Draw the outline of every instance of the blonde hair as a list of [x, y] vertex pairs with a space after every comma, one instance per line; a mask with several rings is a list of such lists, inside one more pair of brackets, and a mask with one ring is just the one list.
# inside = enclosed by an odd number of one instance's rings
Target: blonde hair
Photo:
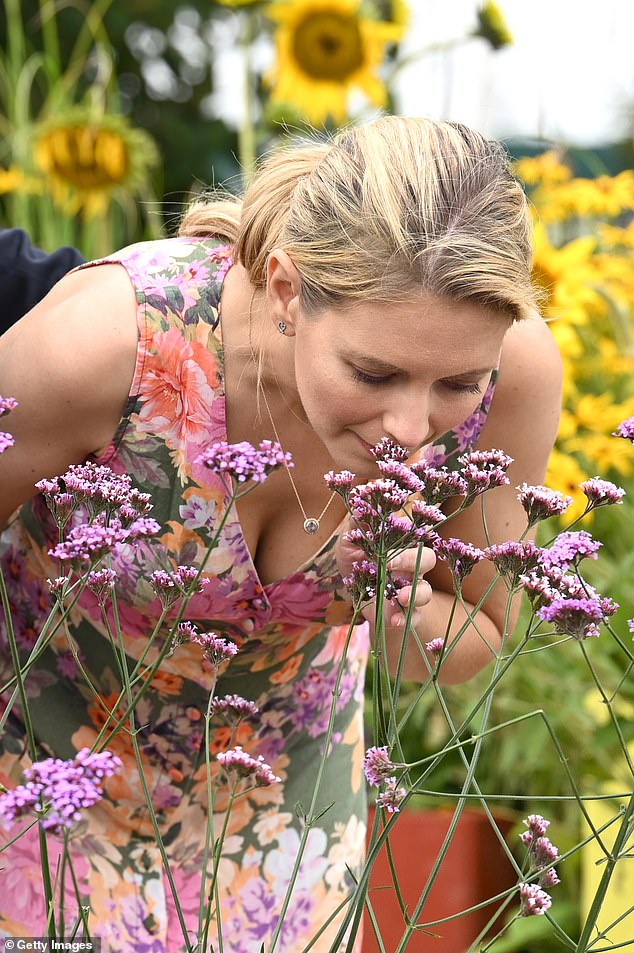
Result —
[[255, 288], [265, 286], [267, 257], [276, 246], [285, 250], [301, 275], [300, 302], [308, 313], [365, 300], [402, 301], [421, 291], [456, 300], [474, 300], [493, 308], [515, 321], [535, 310], [535, 294], [530, 277], [532, 260], [530, 216], [522, 188], [512, 175], [504, 148], [473, 130], [457, 123], [390, 116], [339, 132], [330, 143], [287, 147], [265, 159], [242, 199], [199, 202], [184, 215], [180, 235], [219, 236], [232, 243]]

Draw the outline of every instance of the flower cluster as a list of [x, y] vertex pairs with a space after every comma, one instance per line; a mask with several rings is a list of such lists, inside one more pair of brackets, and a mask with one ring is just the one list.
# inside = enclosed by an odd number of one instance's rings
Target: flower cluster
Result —
[[513, 461], [511, 457], [499, 450], [492, 449], [490, 450], [475, 450], [462, 455], [458, 458], [462, 468], [461, 475], [466, 484], [466, 499], [469, 503], [477, 496], [493, 488], [506, 485], [510, 482], [506, 472]]
[[121, 770], [123, 764], [118, 757], [107, 751], [95, 753], [84, 747], [71, 761], [51, 758], [35, 763], [24, 772], [25, 783], [0, 796], [0, 813], [8, 822], [36, 813], [41, 816], [42, 828], [61, 835], [65, 829], [70, 829], [81, 820], [81, 810], [91, 806], [102, 798], [101, 785], [104, 779]]
[[610, 601], [591, 598], [568, 599], [556, 598], [538, 610], [537, 615], [544, 621], [551, 622], [557, 632], [570, 635], [579, 641], [592, 637], [598, 637], [600, 633], [599, 626], [605, 619], [607, 614], [606, 609], [611, 607]]
[[387, 747], [383, 746], [374, 746], [367, 750], [363, 760], [363, 770], [368, 784], [377, 787], [383, 786], [383, 790], [377, 795], [376, 806], [384, 809], [389, 813], [398, 813], [402, 802], [406, 795], [406, 789], [398, 784], [395, 773], [396, 766], [390, 759]]
[[613, 435], [619, 437], [629, 440], [634, 444], [634, 415], [620, 422], [616, 431], [613, 432]]
[[529, 527], [551, 516], [561, 515], [573, 501], [571, 497], [560, 492], [543, 486], [532, 486], [524, 483], [517, 487], [519, 491], [518, 498], [527, 514]]
[[501, 577], [506, 581], [508, 586], [512, 589], [517, 585], [521, 575], [536, 569], [544, 552], [531, 541], [527, 540], [520, 542], [511, 541], [500, 544], [491, 545], [484, 550], [484, 556], [494, 564]]
[[174, 571], [156, 570], [150, 574], [150, 585], [164, 608], [170, 607], [182, 596], [187, 596], [200, 591], [207, 585], [209, 580], [198, 576], [198, 571], [195, 567], [179, 565]]
[[236, 726], [243, 720], [256, 717], [259, 711], [255, 703], [240, 696], [235, 694], [228, 694], [221, 698], [214, 698], [210, 704], [210, 714], [213, 716], [219, 716], [232, 726]]
[[126, 474], [117, 474], [108, 467], [89, 462], [70, 466], [62, 476], [41, 480], [34, 485], [42, 493], [49, 508], [59, 526], [63, 528], [71, 513], [83, 505], [89, 520], [99, 515], [108, 523], [114, 518], [124, 528], [130, 528], [138, 521], [142, 521], [152, 509], [149, 494], [141, 492], [132, 486], [131, 478]]
[[117, 579], [117, 573], [110, 568], [103, 568], [99, 570], [94, 570], [90, 572], [87, 578], [87, 586], [93, 593], [96, 597], [100, 605], [103, 606], [111, 594], [115, 586]]
[[282, 779], [275, 774], [270, 766], [264, 760], [262, 756], [255, 758], [244, 751], [240, 745], [219, 754], [217, 758], [227, 778], [235, 787], [241, 780], [246, 779], [258, 787], [267, 786], [278, 782]]
[[556, 886], [560, 881], [553, 865], [559, 856], [558, 849], [545, 835], [550, 823], [540, 815], [534, 814], [527, 817], [523, 822], [528, 829], [520, 835], [520, 839], [528, 851], [530, 873], [538, 875], [537, 882], [520, 884], [521, 916], [538, 915], [543, 915], [551, 905], [551, 899], [549, 895], [543, 888]]
[[83, 523], [72, 528], [68, 533], [65, 540], [47, 551], [50, 556], [67, 564], [77, 571], [81, 571], [86, 563], [92, 567], [122, 543], [131, 542], [143, 537], [156, 534], [160, 530], [160, 526], [154, 519], [140, 518], [125, 527], [117, 517], [106, 523], [106, 516], [102, 512], [90, 523]]
[[[14, 398], [10, 397], [4, 398], [0, 396], [0, 418], [13, 410], [18, 406], [18, 402]], [[13, 436], [9, 432], [0, 431], [0, 455], [15, 443]]]
[[197, 463], [201, 464], [221, 476], [227, 475], [238, 484], [263, 482], [270, 474], [281, 467], [293, 466], [291, 454], [284, 452], [279, 443], [264, 439], [257, 449], [245, 441], [234, 444], [230, 444], [225, 441], [218, 441], [202, 452], [197, 459]]
[[452, 572], [457, 585], [460, 586], [465, 578], [479, 561], [483, 559], [485, 555], [484, 551], [470, 544], [455, 538], [443, 539], [439, 538], [433, 545], [436, 555], [446, 561]]
[[218, 636], [211, 632], [199, 632], [197, 626], [188, 621], [179, 623], [176, 635], [174, 639], [174, 646], [187, 642], [201, 646], [205, 658], [215, 668], [234, 657], [239, 651], [237, 645], [231, 641]]
[[584, 481], [579, 484], [580, 488], [586, 496], [588, 500], [588, 511], [601, 505], [620, 504], [625, 494], [625, 490], [608, 481], [598, 477], [594, 477]]

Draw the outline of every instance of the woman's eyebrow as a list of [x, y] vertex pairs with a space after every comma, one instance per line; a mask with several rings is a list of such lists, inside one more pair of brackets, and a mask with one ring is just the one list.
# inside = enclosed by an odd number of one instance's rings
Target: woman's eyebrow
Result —
[[[406, 373], [403, 369], [388, 362], [383, 361], [379, 358], [369, 355], [360, 354], [356, 352], [348, 352], [348, 359], [363, 365], [364, 369], [385, 373]], [[466, 370], [452, 375], [447, 375], [445, 379], [451, 380], [472, 377], [480, 377], [491, 373], [493, 369], [490, 365], [486, 367]]]

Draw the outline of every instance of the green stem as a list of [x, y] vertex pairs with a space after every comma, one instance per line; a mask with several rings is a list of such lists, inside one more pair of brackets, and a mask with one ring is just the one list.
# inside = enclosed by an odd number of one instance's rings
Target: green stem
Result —
[[254, 107], [255, 93], [251, 50], [255, 35], [255, 24], [253, 11], [244, 10], [242, 14], [242, 34], [240, 42], [242, 58], [243, 80], [243, 105], [242, 118], [238, 133], [238, 149], [240, 166], [242, 171], [244, 186], [248, 185], [255, 168], [256, 158], [256, 145]]

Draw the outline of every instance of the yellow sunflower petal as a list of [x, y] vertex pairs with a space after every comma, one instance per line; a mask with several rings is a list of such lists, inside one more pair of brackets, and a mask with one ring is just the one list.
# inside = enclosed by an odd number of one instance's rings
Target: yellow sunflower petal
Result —
[[303, 112], [315, 126], [330, 117], [339, 123], [346, 119], [348, 95], [355, 88], [361, 89], [374, 104], [384, 105], [387, 93], [377, 73], [388, 43], [397, 42], [402, 36], [404, 27], [396, 23], [374, 21], [362, 15], [358, 0], [297, 0], [290, 2], [279, 0], [266, 9], [267, 14], [276, 24], [275, 39], [277, 62], [266, 78], [272, 89], [271, 98], [273, 103], [290, 103]]

